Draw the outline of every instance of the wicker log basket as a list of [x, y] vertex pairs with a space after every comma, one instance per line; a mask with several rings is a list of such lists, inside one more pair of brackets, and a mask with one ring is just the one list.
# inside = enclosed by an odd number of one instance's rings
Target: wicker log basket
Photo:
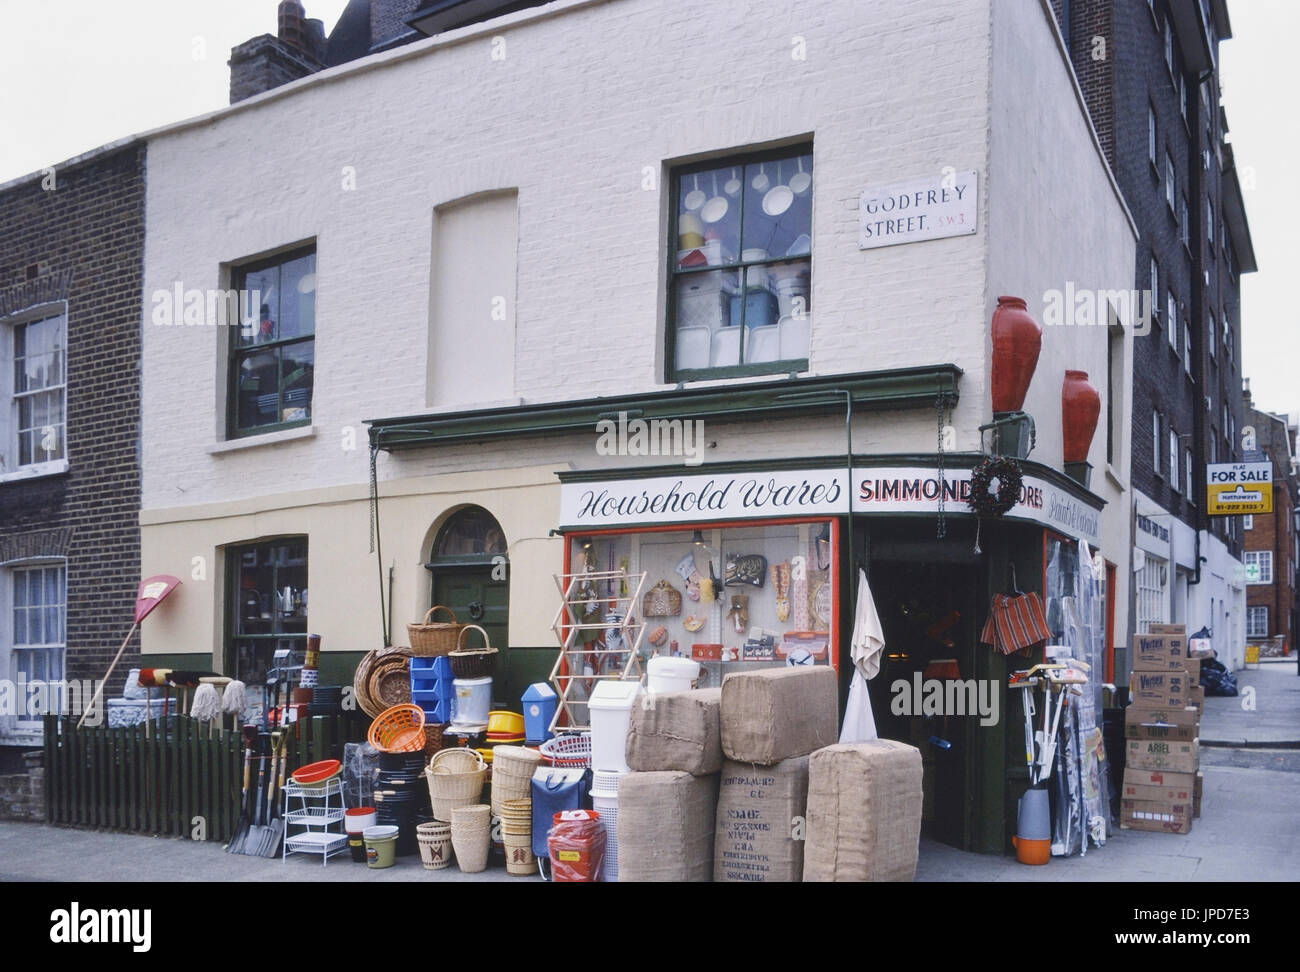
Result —
[[[479, 678], [491, 675], [498, 650], [491, 646], [488, 632], [478, 625], [468, 624], [463, 626], [458, 636], [455, 650], [448, 653], [454, 676], [459, 679]], [[466, 633], [470, 630], [477, 630], [483, 635], [484, 647], [480, 649], [467, 649], [463, 647]]]
[[[457, 622], [455, 614], [448, 607], [441, 605], [434, 605], [426, 614], [422, 623], [408, 623], [407, 628], [413, 657], [429, 657], [445, 655], [457, 648], [457, 640], [462, 630], [466, 625]], [[451, 621], [435, 622], [431, 620], [433, 613], [440, 610], [451, 616]]]

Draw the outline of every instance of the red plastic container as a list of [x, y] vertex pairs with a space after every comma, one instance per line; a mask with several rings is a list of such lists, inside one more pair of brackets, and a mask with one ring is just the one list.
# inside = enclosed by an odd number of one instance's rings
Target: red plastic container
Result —
[[556, 882], [581, 883], [595, 882], [601, 870], [607, 838], [597, 812], [590, 810], [569, 810], [554, 814], [552, 831], [548, 834], [547, 845], [552, 867], [552, 880]]

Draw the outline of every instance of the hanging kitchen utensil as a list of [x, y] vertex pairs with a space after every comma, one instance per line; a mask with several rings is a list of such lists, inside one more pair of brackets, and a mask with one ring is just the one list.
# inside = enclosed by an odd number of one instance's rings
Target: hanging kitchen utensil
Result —
[[717, 223], [725, 217], [729, 208], [729, 202], [726, 197], [718, 194], [716, 173], [712, 175], [713, 195], [701, 208], [700, 215], [703, 222], [707, 224]]
[[644, 595], [642, 606], [643, 618], [676, 617], [680, 615], [682, 606], [682, 595], [665, 579], [661, 579], [653, 588]]
[[789, 181], [789, 188], [797, 195], [802, 195], [810, 188], [813, 177], [802, 168], [802, 156], [797, 159], [798, 172], [793, 175]]
[[766, 176], [764, 164], [760, 164], [760, 170], [759, 174], [755, 175], [751, 182], [752, 188], [759, 192], [763, 192], [767, 190], [771, 184], [769, 177]]
[[732, 168], [730, 178], [724, 185], [724, 191], [728, 196], [735, 197], [740, 191], [742, 187], [741, 180], [737, 177], [735, 168]]
[[771, 217], [778, 217], [784, 214], [790, 207], [794, 198], [794, 194], [790, 187], [779, 182], [781, 177], [780, 164], [778, 162], [778, 184], [767, 191], [762, 200], [762, 206], [764, 213]]
[[698, 187], [698, 173], [693, 177], [694, 181], [694, 189], [686, 194], [684, 202], [685, 208], [689, 211], [699, 210], [704, 204], [706, 200], [706, 194]]

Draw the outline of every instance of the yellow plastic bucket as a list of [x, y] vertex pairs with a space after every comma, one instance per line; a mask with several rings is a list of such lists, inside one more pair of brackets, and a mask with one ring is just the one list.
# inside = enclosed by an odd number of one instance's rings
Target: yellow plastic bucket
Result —
[[363, 832], [368, 867], [377, 869], [390, 867], [395, 864], [396, 846], [399, 830], [397, 826], [385, 825], [368, 828]]

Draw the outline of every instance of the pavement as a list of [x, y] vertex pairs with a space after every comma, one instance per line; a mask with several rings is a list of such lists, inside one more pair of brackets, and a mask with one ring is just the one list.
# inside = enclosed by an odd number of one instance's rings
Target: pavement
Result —
[[1264, 661], [1237, 672], [1239, 697], [1206, 697], [1199, 738], [1203, 747], [1246, 747], [1300, 748], [1300, 677], [1293, 657]]
[[[1207, 697], [1201, 728], [1201, 767], [1205, 777], [1202, 814], [1186, 836], [1116, 829], [1104, 846], [1091, 848], [1084, 857], [1055, 858], [1039, 868], [1019, 864], [1013, 856], [973, 855], [923, 838], [916, 877], [918, 881], [1047, 882], [1074, 881], [1165, 882], [1200, 881], [1294, 881], [1300, 873], [1300, 682], [1293, 658], [1238, 671], [1238, 698]], [[282, 882], [539, 881], [539, 877], [511, 877], [500, 864], [476, 874], [463, 874], [456, 865], [437, 871], [424, 871], [417, 857], [403, 857], [390, 869], [370, 869], [341, 854], [322, 867], [319, 858], [301, 854], [284, 861], [224, 854], [216, 844], [0, 820], [0, 881]]]

